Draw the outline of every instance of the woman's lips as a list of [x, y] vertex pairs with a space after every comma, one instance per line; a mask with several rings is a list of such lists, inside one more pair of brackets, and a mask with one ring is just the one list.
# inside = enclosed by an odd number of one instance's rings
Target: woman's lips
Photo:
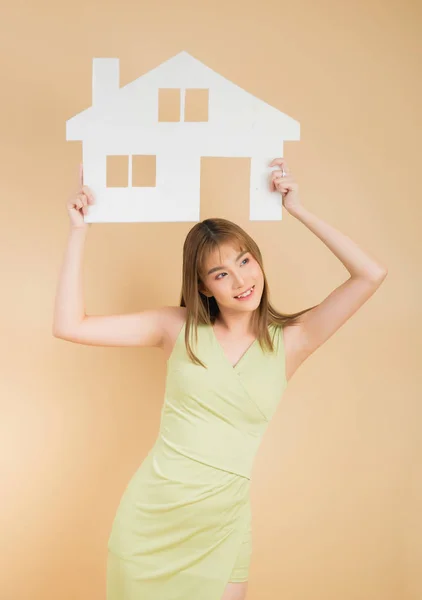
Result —
[[233, 297], [239, 301], [243, 301], [247, 300], [253, 296], [254, 294], [255, 289], [255, 285], [253, 286], [252, 287], [252, 291], [246, 296], [238, 298], [239, 297]]

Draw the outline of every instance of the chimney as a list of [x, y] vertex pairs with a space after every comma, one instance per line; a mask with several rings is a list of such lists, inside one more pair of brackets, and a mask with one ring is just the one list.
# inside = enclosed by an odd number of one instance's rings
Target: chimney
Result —
[[111, 96], [115, 94], [120, 88], [119, 65], [119, 58], [94, 58], [93, 59], [92, 86], [92, 106], [99, 106], [108, 102]]

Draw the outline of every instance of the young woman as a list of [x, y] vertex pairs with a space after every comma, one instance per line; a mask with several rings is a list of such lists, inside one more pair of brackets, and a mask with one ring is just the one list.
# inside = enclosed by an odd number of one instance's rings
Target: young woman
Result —
[[299, 199], [298, 188], [284, 159], [275, 159], [269, 166], [282, 167], [273, 171], [269, 179], [271, 190], [281, 194], [284, 208], [319, 237], [349, 271], [350, 277], [316, 306], [294, 314], [281, 314], [270, 303], [268, 285], [259, 248], [251, 237], [237, 225], [224, 219], [207, 219], [196, 224], [188, 233], [183, 248], [183, 276], [180, 306], [163, 307], [125, 315], [93, 316], [85, 314], [81, 278], [81, 267], [85, 237], [89, 226], [82, 217], [95, 198], [80, 176], [80, 191], [67, 202], [71, 230], [57, 291], [53, 331], [56, 337], [83, 344], [118, 346], [154, 346], [162, 349], [167, 360], [166, 388], [158, 436], [153, 447], [131, 479], [120, 501], [108, 543], [107, 600], [245, 600], [252, 547], [250, 500], [250, 479], [253, 461], [266, 428], [291, 377], [305, 359], [337, 331], [374, 293], [386, 276], [388, 270], [363, 252], [355, 243], [306, 209]]

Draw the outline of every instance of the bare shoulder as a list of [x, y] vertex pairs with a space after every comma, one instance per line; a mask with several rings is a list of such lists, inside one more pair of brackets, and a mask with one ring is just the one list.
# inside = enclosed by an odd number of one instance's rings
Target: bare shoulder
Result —
[[160, 346], [164, 353], [167, 361], [170, 356], [178, 336], [186, 320], [187, 311], [186, 307], [174, 306], [168, 306], [163, 309], [163, 319], [164, 317], [163, 325], [164, 333], [161, 345]]

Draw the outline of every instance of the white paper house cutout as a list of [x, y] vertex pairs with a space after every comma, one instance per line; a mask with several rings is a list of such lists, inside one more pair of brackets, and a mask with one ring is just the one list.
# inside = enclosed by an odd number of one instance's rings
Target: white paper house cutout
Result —
[[[119, 58], [93, 58], [92, 106], [66, 121], [66, 140], [82, 140], [83, 154], [84, 184], [90, 187], [95, 194], [96, 202], [85, 216], [85, 222], [172, 222], [181, 221], [196, 222], [200, 220], [200, 157], [250, 157], [250, 220], [282, 220], [281, 194], [269, 190], [270, 163], [274, 158], [283, 156], [283, 141], [300, 139], [300, 123], [229, 81], [186, 52], [182, 51], [120, 89]], [[208, 122], [184, 122], [185, 89], [208, 89]], [[132, 155], [152, 155], [156, 157], [156, 183], [154, 187], [132, 186]], [[162, 122], [158, 120], [159, 111], [158, 102], [160, 88], [176, 88], [181, 92], [181, 109], [180, 122]], [[129, 157], [128, 187], [106, 187], [106, 157], [111, 155], [124, 155]]]

